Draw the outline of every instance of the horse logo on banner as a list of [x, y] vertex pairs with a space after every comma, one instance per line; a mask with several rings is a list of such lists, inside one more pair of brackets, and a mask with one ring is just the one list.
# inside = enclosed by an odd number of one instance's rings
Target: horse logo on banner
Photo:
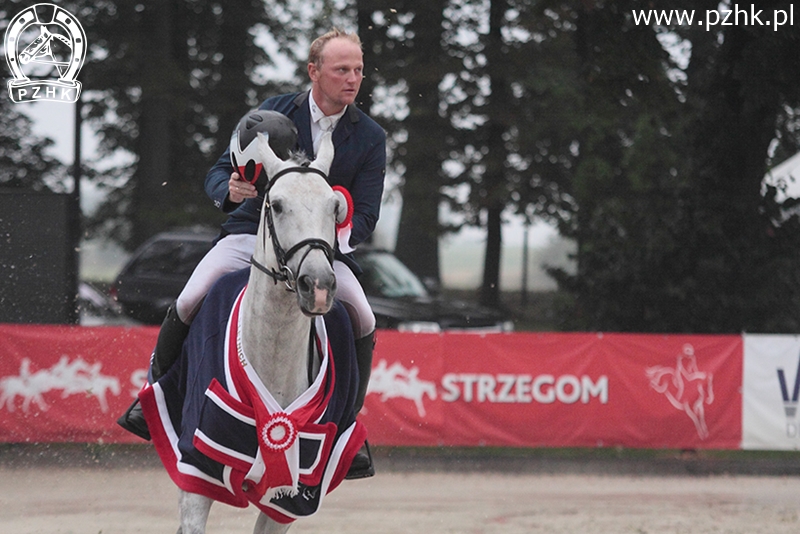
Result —
[[82, 26], [74, 16], [62, 8], [52, 4], [42, 3], [26, 8], [14, 17], [8, 26], [5, 35], [5, 47], [6, 59], [14, 79], [8, 82], [9, 94], [14, 103], [42, 101], [73, 103], [80, 97], [81, 85], [76, 79], [85, 59], [86, 51], [86, 37]]
[[115, 377], [101, 374], [102, 364], [98, 362], [91, 364], [79, 357], [71, 361], [68, 356], [63, 356], [50, 368], [31, 372], [31, 359], [22, 358], [18, 376], [7, 376], [0, 379], [0, 409], [5, 407], [10, 413], [15, 410], [16, 397], [22, 398], [22, 411], [28, 413], [32, 402], [42, 411], [48, 410], [49, 406], [45, 401], [43, 395], [53, 390], [62, 390], [61, 399], [73, 395], [90, 395], [96, 398], [103, 413], [108, 412], [107, 392], [117, 397], [120, 393], [119, 380]]
[[706, 439], [710, 434], [705, 420], [705, 409], [704, 405], [713, 403], [714, 398], [713, 389], [713, 374], [700, 371], [697, 364], [694, 348], [691, 344], [685, 344], [682, 353], [678, 355], [675, 368], [663, 366], [648, 367], [645, 372], [653, 389], [665, 395], [671, 404], [677, 409], [685, 412], [693, 422], [701, 439]]
[[419, 369], [415, 367], [407, 369], [401, 364], [396, 362], [389, 366], [383, 358], [373, 370], [371, 379], [368, 388], [368, 393], [380, 394], [383, 402], [391, 398], [403, 398], [414, 401], [419, 416], [424, 418], [426, 414], [423, 399], [426, 395], [434, 401], [437, 396], [435, 383], [418, 378]]

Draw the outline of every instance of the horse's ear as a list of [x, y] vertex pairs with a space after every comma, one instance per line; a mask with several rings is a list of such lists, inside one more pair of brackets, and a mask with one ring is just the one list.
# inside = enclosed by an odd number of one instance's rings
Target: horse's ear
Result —
[[325, 132], [321, 138], [320, 145], [316, 159], [309, 166], [328, 174], [334, 155], [334, 150], [331, 132]]
[[267, 176], [273, 176], [275, 173], [277, 168], [282, 164], [282, 160], [275, 154], [269, 144], [269, 136], [260, 132], [257, 133], [258, 143], [258, 151], [261, 161], [267, 172]]

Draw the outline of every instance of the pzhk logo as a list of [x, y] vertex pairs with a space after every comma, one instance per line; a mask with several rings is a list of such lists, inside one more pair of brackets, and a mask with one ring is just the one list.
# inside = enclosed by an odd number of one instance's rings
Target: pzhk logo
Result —
[[9, 94], [13, 102], [53, 101], [75, 103], [80, 95], [81, 85], [76, 79], [86, 55], [86, 40], [84, 30], [75, 17], [65, 10], [52, 4], [36, 4], [22, 11], [10, 22], [5, 35], [5, 47], [6, 59], [14, 79], [8, 82]]

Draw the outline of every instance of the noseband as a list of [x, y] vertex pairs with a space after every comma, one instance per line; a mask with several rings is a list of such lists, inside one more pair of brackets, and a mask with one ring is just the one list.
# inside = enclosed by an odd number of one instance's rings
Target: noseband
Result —
[[275, 256], [278, 263], [279, 271], [266, 267], [251, 256], [250, 263], [255, 267], [272, 278], [276, 284], [280, 281], [284, 282], [289, 291], [296, 292], [296, 278], [286, 263], [301, 249], [308, 246], [298, 265], [298, 270], [310, 252], [315, 249], [322, 250], [332, 266], [334, 258], [334, 251], [332, 246], [324, 240], [316, 238], [311, 238], [302, 240], [286, 250], [281, 245], [275, 230], [269, 196], [272, 187], [278, 179], [287, 174], [295, 172], [304, 173], [317, 173], [327, 181], [327, 175], [323, 171], [310, 167], [296, 166], [286, 168], [278, 172], [269, 181], [265, 190], [265, 214], [268, 232], [271, 239]]

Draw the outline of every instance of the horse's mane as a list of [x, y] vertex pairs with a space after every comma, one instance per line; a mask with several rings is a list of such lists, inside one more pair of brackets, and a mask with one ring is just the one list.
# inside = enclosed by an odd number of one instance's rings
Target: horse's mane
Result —
[[307, 166], [311, 163], [312, 159], [306, 154], [304, 150], [298, 149], [289, 151], [289, 159], [287, 160], [300, 166]]
[[[288, 159], [284, 161], [300, 167], [307, 167], [313, 160], [306, 155], [305, 151], [299, 149], [297, 150], [290, 150]], [[263, 192], [259, 192], [258, 199], [259, 202], [263, 201], [264, 196]]]

